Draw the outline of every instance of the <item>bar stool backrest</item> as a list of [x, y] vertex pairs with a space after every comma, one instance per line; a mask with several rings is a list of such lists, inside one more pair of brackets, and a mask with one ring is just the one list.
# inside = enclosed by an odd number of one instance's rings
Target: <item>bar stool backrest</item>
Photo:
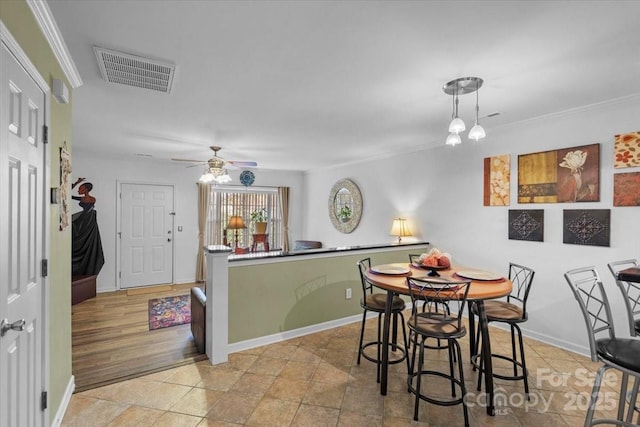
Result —
[[531, 268], [510, 262], [509, 267], [509, 278], [513, 284], [513, 289], [511, 294], [507, 298], [508, 303], [517, 303], [522, 307], [523, 319], [527, 318], [526, 304], [535, 272]]
[[618, 272], [627, 268], [640, 266], [640, 264], [637, 259], [631, 259], [627, 260], [619, 261], [609, 263], [608, 267], [612, 274], [623, 296], [628, 316], [630, 332], [631, 336], [635, 336], [639, 335], [637, 331], [636, 322], [640, 320], [640, 283], [638, 283], [618, 280]]
[[[458, 330], [462, 330], [462, 317], [467, 301], [467, 297], [469, 290], [470, 281], [466, 280], [445, 280], [436, 278], [432, 279], [425, 277], [407, 277], [407, 284], [413, 305], [412, 316], [421, 315], [425, 313], [440, 313], [448, 315], [442, 318], [444, 322], [448, 322], [447, 318], [452, 319], [449, 315], [452, 311], [455, 313], [457, 326]], [[444, 303], [449, 306], [450, 312], [446, 313], [438, 308]], [[418, 304], [422, 307], [419, 315]]]
[[368, 294], [373, 294], [373, 285], [366, 279], [365, 274], [371, 267], [371, 260], [369, 257], [361, 260], [357, 262], [358, 267], [361, 281], [363, 296], [365, 296]]
[[607, 333], [609, 338], [615, 338], [615, 332], [609, 302], [602, 283], [595, 267], [591, 266], [570, 270], [564, 274], [565, 278], [569, 285], [578, 303], [584, 318], [587, 328], [591, 358], [593, 362], [598, 362], [597, 349], [596, 342], [598, 334]]

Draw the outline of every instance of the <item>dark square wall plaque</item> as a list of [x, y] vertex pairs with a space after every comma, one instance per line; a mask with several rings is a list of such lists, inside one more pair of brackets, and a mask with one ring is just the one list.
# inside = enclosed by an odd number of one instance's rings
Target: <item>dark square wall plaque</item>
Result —
[[544, 210], [540, 209], [534, 210], [509, 210], [509, 239], [514, 240], [540, 241], [541, 243], [544, 239]]
[[603, 246], [610, 247], [610, 209], [595, 210], [564, 210], [563, 217], [563, 243], [585, 245]]

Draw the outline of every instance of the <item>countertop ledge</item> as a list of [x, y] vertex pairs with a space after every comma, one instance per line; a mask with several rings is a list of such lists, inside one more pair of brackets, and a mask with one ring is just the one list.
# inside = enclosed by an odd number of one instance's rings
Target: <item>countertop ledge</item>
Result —
[[329, 254], [341, 252], [346, 252], [363, 250], [380, 249], [408, 248], [427, 245], [430, 243], [422, 240], [421, 242], [410, 242], [398, 244], [375, 244], [369, 245], [343, 246], [328, 248], [309, 249], [292, 251], [281, 251], [259, 252], [244, 254], [232, 254], [228, 257], [229, 262], [249, 260], [266, 259], [302, 256], [321, 254]]

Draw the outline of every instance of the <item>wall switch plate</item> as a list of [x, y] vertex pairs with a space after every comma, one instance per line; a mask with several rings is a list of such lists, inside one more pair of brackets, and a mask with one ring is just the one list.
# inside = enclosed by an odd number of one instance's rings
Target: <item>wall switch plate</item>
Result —
[[178, 232], [182, 232], [183, 230], [183, 226], [178, 226], [177, 229], [178, 227]]
[[352, 289], [350, 288], [346, 288], [345, 294], [345, 298], [347, 299], [351, 299], [352, 297]]

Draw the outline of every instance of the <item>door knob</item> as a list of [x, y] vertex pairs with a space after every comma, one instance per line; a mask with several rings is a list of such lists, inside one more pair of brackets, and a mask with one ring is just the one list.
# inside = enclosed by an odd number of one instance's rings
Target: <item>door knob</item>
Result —
[[4, 336], [9, 330], [19, 331], [23, 331], [26, 323], [24, 319], [21, 319], [13, 322], [9, 322], [8, 319], [4, 318], [0, 324], [0, 336]]

